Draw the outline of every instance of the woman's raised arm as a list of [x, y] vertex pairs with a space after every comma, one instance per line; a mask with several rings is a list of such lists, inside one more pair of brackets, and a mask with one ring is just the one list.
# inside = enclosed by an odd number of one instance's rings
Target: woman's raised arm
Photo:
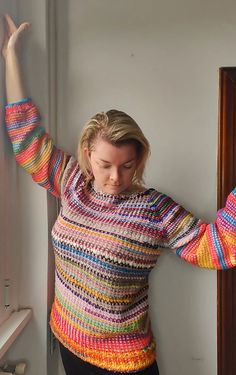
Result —
[[4, 40], [2, 48], [2, 55], [5, 60], [6, 78], [6, 89], [7, 101], [5, 121], [9, 137], [12, 143], [16, 160], [26, 171], [32, 175], [33, 180], [46, 189], [55, 196], [59, 197], [61, 193], [61, 182], [64, 171], [70, 156], [65, 154], [64, 152], [55, 147], [54, 143], [50, 136], [46, 133], [44, 128], [40, 124], [40, 116], [37, 108], [31, 100], [26, 97], [22, 76], [20, 70], [18, 55], [19, 41], [24, 32], [30, 26], [26, 22], [17, 27], [9, 15], [5, 15], [4, 19], [5, 25], [5, 29]]

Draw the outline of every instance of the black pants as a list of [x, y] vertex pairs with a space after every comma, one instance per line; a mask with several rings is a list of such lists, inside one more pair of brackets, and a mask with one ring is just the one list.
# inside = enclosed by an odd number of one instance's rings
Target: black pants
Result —
[[[121, 374], [124, 375], [124, 373], [115, 372], [106, 370], [95, 366], [82, 360], [71, 352], [60, 343], [60, 349], [62, 361], [65, 369], [66, 375], [117, 375]], [[159, 375], [158, 367], [156, 361], [150, 366], [143, 370], [131, 374], [138, 375]]]

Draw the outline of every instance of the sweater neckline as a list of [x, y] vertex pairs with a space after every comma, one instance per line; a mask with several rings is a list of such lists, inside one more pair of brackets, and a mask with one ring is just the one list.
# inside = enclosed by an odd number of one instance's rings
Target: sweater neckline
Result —
[[104, 199], [112, 200], [123, 199], [127, 199], [135, 197], [142, 195], [145, 195], [149, 189], [145, 188], [142, 190], [138, 190], [129, 192], [125, 192], [118, 194], [112, 194], [106, 193], [98, 189], [95, 185], [94, 180], [91, 180], [89, 183], [89, 187], [92, 193], [98, 197], [100, 197]]

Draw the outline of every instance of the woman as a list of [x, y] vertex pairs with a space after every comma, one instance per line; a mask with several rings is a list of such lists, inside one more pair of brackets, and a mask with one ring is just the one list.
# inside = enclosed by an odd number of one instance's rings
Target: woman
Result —
[[155, 344], [148, 314], [148, 275], [155, 265], [160, 252], [159, 248], [171, 248], [181, 258], [197, 266], [215, 269], [225, 269], [235, 266], [236, 244], [235, 238], [236, 220], [236, 188], [228, 197], [224, 210], [219, 211], [216, 223], [208, 225], [197, 219], [169, 197], [151, 188], [145, 188], [142, 180], [145, 164], [149, 154], [149, 144], [136, 122], [129, 116], [123, 112], [112, 110], [105, 113], [98, 113], [86, 123], [80, 138], [77, 159], [57, 149], [49, 136], [39, 124], [39, 115], [36, 107], [25, 95], [21, 78], [16, 50], [19, 38], [28, 25], [26, 22], [17, 28], [9, 16], [5, 16], [6, 34], [2, 52], [6, 63], [6, 88], [7, 94], [6, 123], [16, 159], [32, 176], [35, 181], [61, 200], [61, 209], [52, 231], [52, 238], [55, 255], [55, 296], [50, 319], [51, 328], [60, 343], [61, 353], [65, 370], [68, 375], [83, 374], [131, 373], [157, 375], [158, 369], [156, 361]]

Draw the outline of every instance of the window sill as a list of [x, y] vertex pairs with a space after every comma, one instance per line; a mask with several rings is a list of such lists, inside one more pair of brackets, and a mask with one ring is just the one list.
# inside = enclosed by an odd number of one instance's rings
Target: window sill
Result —
[[13, 343], [30, 320], [32, 316], [32, 310], [30, 309], [24, 309], [17, 312], [13, 312], [10, 316], [0, 327], [0, 360]]

